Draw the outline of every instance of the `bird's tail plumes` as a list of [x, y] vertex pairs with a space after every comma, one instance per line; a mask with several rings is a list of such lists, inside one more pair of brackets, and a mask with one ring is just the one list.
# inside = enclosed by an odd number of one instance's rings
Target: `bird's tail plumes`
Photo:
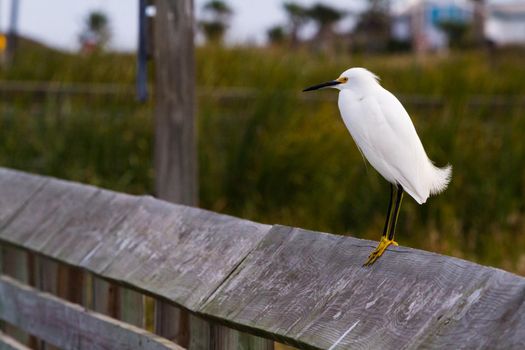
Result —
[[433, 177], [432, 175], [430, 186], [430, 194], [432, 195], [440, 193], [446, 189], [451, 179], [452, 173], [452, 166], [448, 165], [442, 168], [439, 168], [432, 164], [431, 163]]

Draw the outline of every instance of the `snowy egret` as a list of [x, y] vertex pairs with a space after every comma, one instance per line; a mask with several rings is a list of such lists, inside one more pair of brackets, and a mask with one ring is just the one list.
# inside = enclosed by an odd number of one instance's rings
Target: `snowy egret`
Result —
[[394, 240], [395, 230], [403, 195], [405, 191], [420, 204], [425, 203], [429, 196], [445, 190], [451, 178], [451, 165], [441, 168], [436, 167], [428, 157], [418, 136], [410, 117], [401, 103], [394, 95], [380, 85], [378, 77], [371, 72], [363, 68], [351, 68], [344, 72], [338, 79], [309, 87], [302, 91], [310, 91], [326, 88], [334, 88], [339, 90], [338, 106], [344, 122], [360, 151], [369, 162], [391, 185], [391, 194], [385, 224], [380, 242], [376, 249], [370, 254], [364, 266], [372, 265], [390, 245], [398, 245]]

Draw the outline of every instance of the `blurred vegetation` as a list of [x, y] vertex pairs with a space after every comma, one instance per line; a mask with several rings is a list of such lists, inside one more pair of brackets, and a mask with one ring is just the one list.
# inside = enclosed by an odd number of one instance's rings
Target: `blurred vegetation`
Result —
[[220, 44], [223, 42], [224, 36], [230, 24], [234, 10], [225, 2], [218, 0], [211, 0], [203, 5], [203, 11], [206, 19], [200, 20], [198, 24], [205, 37], [208, 44]]
[[468, 43], [466, 37], [471, 26], [468, 24], [458, 21], [450, 20], [445, 21], [441, 21], [439, 24], [440, 29], [446, 34], [450, 48], [459, 48], [468, 47]]
[[104, 12], [97, 10], [89, 12], [85, 19], [84, 27], [79, 35], [79, 41], [81, 50], [85, 53], [91, 53], [92, 51], [103, 50], [106, 48], [110, 41], [111, 37], [110, 21], [108, 17]]
[[[437, 104], [411, 98], [405, 103], [430, 157], [440, 166], [450, 163], [455, 167], [449, 190], [420, 206], [407, 196], [402, 209], [397, 238], [401, 244], [465, 258], [525, 274], [525, 170], [525, 104], [525, 71], [522, 67], [522, 54], [510, 52], [489, 58], [482, 52], [458, 53], [417, 62], [410, 56], [315, 56], [310, 53], [275, 49], [203, 47], [197, 51], [197, 67], [201, 202], [202, 207], [267, 223], [278, 223], [378, 240], [381, 231], [389, 195], [388, 185], [362, 158], [339, 117], [334, 90], [305, 95], [298, 92], [305, 86], [335, 78], [349, 66], [366, 66], [381, 76], [383, 85], [400, 96], [417, 95], [439, 99]], [[131, 193], [151, 193], [153, 188], [152, 150], [153, 126], [153, 103], [139, 104], [130, 96], [94, 97], [16, 94], [2, 96], [0, 107], [0, 165], [80, 181]], [[0, 71], [0, 80], [14, 80], [133, 84], [135, 75], [134, 56], [101, 53], [89, 56], [71, 55], [33, 47], [20, 50], [15, 64], [7, 71]], [[222, 93], [228, 88], [243, 89], [233, 97]]]

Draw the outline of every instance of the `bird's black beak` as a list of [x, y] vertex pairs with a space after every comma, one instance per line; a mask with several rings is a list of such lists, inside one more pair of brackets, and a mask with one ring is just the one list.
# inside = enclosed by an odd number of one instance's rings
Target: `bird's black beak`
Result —
[[331, 87], [336, 85], [341, 84], [341, 82], [337, 80], [332, 80], [334, 81], [330, 81], [312, 86], [307, 88], [303, 90], [303, 92], [312, 91], [324, 88]]

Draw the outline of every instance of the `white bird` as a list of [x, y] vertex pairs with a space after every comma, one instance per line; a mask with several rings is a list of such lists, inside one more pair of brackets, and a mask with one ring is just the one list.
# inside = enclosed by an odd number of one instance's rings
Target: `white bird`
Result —
[[390, 92], [382, 87], [379, 82], [379, 78], [371, 72], [363, 68], [351, 68], [344, 72], [338, 79], [309, 87], [302, 91], [310, 91], [325, 88], [334, 88], [339, 90], [338, 103], [341, 115], [346, 126], [360, 151], [368, 161], [391, 185], [391, 195], [385, 224], [381, 240], [378, 246], [370, 255], [365, 265], [371, 265], [380, 257], [389, 245], [398, 245], [394, 240], [395, 229], [404, 190], [420, 204], [425, 203], [429, 196], [443, 192], [450, 182], [452, 169], [450, 164], [443, 168], [437, 168], [428, 157], [418, 136], [415, 128], [406, 110], [397, 98]]

